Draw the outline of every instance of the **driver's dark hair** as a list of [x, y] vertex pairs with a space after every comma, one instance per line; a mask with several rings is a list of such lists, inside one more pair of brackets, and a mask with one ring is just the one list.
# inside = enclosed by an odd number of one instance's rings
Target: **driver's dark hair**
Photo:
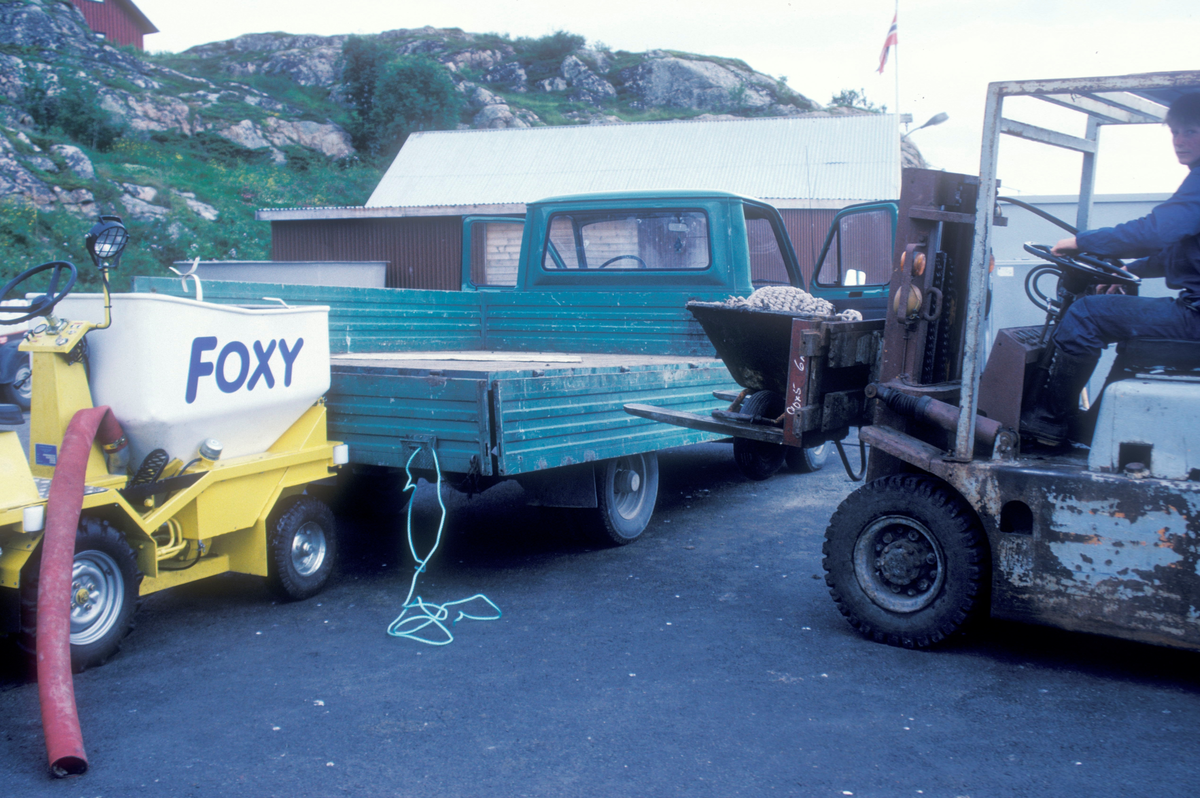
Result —
[[1168, 124], [1200, 126], [1200, 93], [1189, 93], [1178, 97], [1170, 106], [1164, 121]]

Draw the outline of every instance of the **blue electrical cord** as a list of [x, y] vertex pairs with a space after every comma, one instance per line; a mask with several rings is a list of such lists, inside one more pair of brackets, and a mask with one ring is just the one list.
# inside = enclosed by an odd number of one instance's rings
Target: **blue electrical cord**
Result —
[[[404, 602], [402, 612], [387, 629], [388, 635], [407, 638], [431, 645], [447, 645], [455, 639], [445, 623], [450, 613], [450, 608], [480, 600], [495, 610], [495, 615], [473, 615], [461, 610], [450, 625], [454, 627], [461, 619], [478, 620], [497, 620], [502, 616], [499, 607], [481, 593], [465, 599], [439, 604], [424, 601], [419, 595], [413, 599], [418, 579], [440, 544], [447, 513], [441, 494], [441, 474], [436, 452], [431, 447], [436, 474], [436, 488], [441, 514], [434, 544], [423, 559], [416, 551], [412, 529], [412, 499], [407, 505], [407, 535], [410, 551], [417, 563], [408, 594]], [[407, 482], [403, 491], [415, 491], [416, 484], [411, 472], [411, 463], [420, 450], [418, 446], [406, 463]], [[444, 634], [444, 639], [433, 639], [418, 634], [429, 626], [435, 626]]]

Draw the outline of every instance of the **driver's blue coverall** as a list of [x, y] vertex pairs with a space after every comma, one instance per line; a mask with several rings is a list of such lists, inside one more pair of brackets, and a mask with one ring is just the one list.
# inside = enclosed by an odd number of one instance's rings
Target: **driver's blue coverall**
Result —
[[1055, 331], [1054, 342], [1065, 354], [1077, 357], [1095, 357], [1109, 343], [1139, 337], [1200, 340], [1200, 164], [1193, 165], [1179, 189], [1168, 199], [1145, 216], [1113, 227], [1084, 231], [1075, 235], [1080, 251], [1103, 257], [1140, 258], [1127, 266], [1129, 271], [1141, 277], [1165, 277], [1168, 287], [1181, 289], [1178, 298], [1150, 298], [1111, 294], [1088, 296], [1073, 303]]

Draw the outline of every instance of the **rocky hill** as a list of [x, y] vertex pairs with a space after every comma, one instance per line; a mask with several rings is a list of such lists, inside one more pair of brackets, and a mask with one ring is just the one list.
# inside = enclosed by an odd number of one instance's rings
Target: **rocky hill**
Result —
[[[148, 257], [161, 264], [186, 256], [268, 258], [266, 231], [252, 223], [252, 208], [270, 205], [362, 204], [386, 164], [356, 152], [348, 129], [352, 121], [344, 84], [342, 50], [346, 37], [261, 33], [196, 47], [179, 54], [148, 55], [97, 40], [69, 0], [0, 0], [0, 246], [5, 252], [4, 274], [46, 259], [81, 258], [74, 231], [98, 213], [117, 213], [129, 220]], [[397, 56], [420, 54], [444, 66], [463, 102], [459, 127], [496, 128], [708, 117], [737, 117], [863, 112], [844, 108], [824, 109], [777, 79], [757, 72], [742, 62], [660, 50], [637, 54], [581, 45], [564, 52], [547, 51], [546, 42], [444, 29], [393, 30], [371, 37]], [[582, 37], [559, 34], [559, 41], [582, 42]]]

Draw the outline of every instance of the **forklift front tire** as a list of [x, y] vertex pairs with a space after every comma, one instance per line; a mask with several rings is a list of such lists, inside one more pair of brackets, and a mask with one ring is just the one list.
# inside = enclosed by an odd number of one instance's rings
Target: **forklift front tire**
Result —
[[843, 501], [829, 523], [823, 548], [826, 581], [836, 605], [854, 628], [874, 641], [907, 648], [927, 648], [952, 635], [988, 607], [986, 586], [989, 578], [987, 539], [971, 507], [947, 484], [931, 476], [907, 474], [880, 478], [856, 490]]
[[332, 512], [326, 504], [311, 496], [304, 495], [285, 499], [274, 515], [268, 529], [268, 584], [284, 600], [303, 600], [319, 593], [324, 587], [332, 571], [337, 552], [336, 523]]

